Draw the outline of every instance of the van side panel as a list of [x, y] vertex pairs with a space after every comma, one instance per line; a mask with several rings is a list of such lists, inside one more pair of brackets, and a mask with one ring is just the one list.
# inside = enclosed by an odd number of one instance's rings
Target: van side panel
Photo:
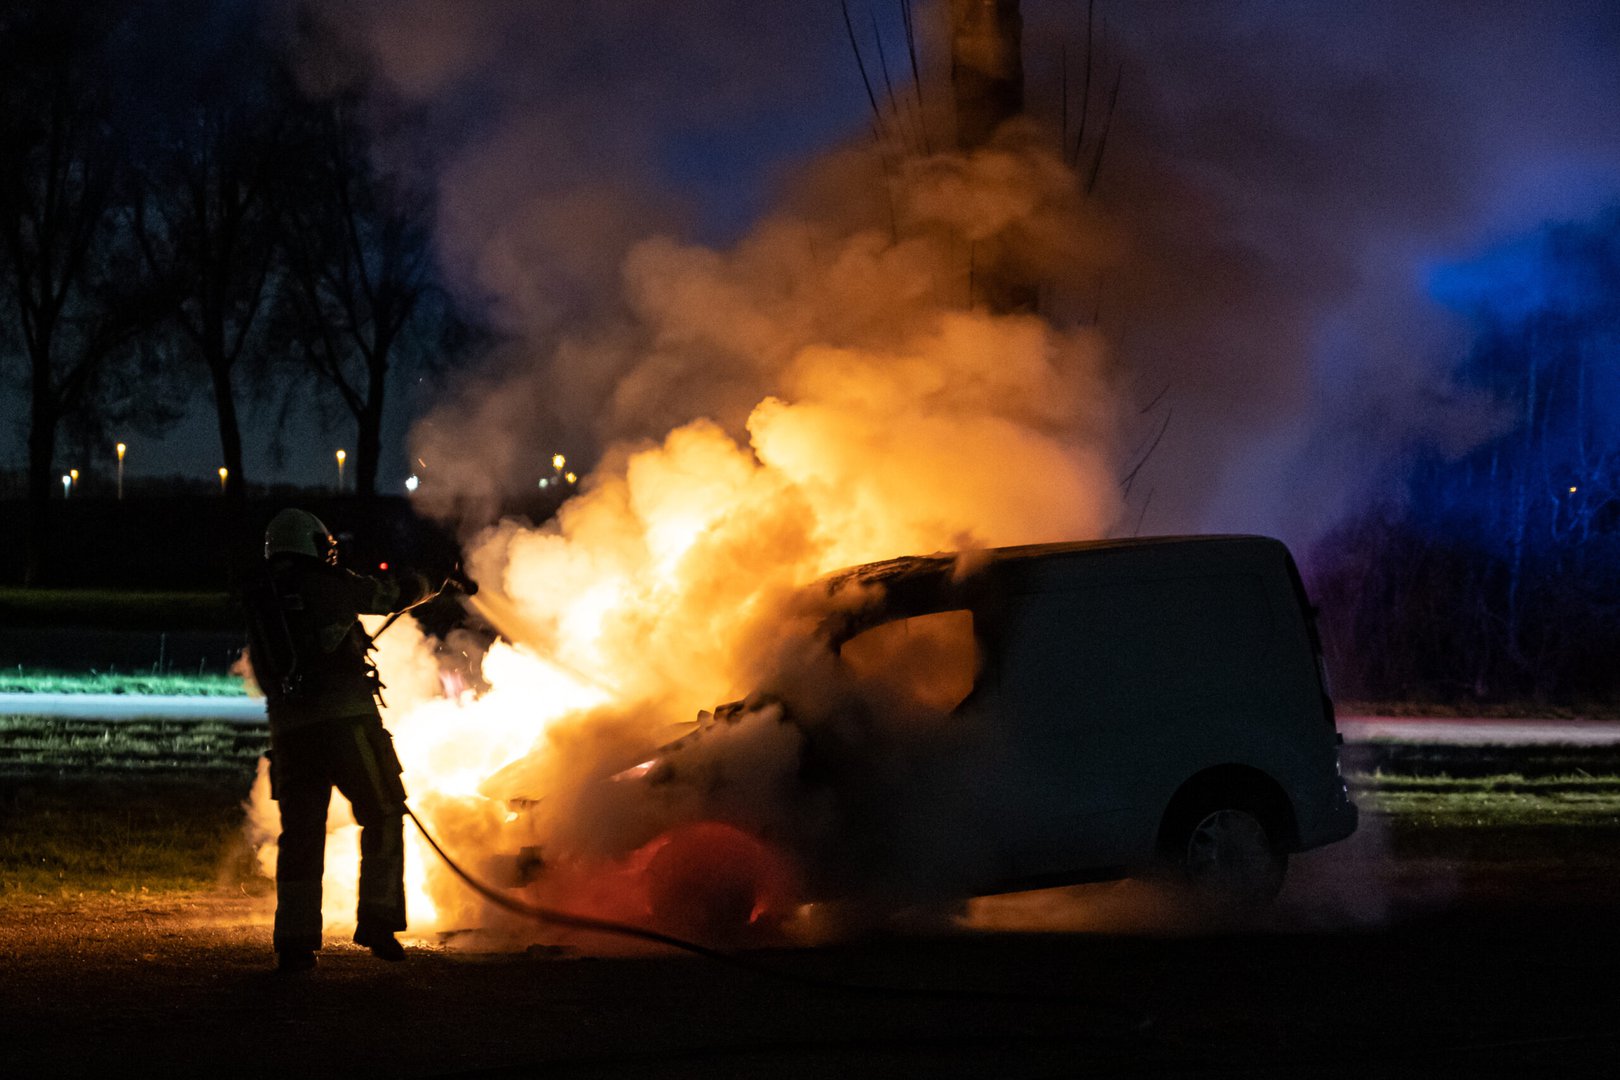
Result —
[[1298, 802], [1314, 805], [1325, 778], [1334, 779], [1332, 726], [1321, 707], [1321, 693], [1307, 626], [1287, 573], [1287, 550], [1274, 540], [1238, 539], [1090, 552], [1007, 567], [1011, 602], [996, 645], [993, 676], [1016, 774], [1029, 778], [1023, 804], [1009, 807], [1009, 848], [1018, 873], [1032, 877], [1057, 872], [1062, 866], [1139, 863], [1152, 854], [1164, 808], [1185, 779], [1210, 766], [1238, 762], [1267, 772]]

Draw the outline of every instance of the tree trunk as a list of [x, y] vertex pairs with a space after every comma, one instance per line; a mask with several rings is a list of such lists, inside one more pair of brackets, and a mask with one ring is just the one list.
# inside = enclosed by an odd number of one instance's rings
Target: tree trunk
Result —
[[367, 359], [368, 379], [367, 393], [363, 407], [358, 414], [356, 494], [362, 498], [372, 498], [376, 493], [377, 475], [380, 467], [381, 429], [385, 411], [386, 385], [392, 341], [392, 336], [387, 327], [380, 327]]
[[229, 369], [222, 364], [210, 362], [209, 367], [216, 404], [216, 410], [223, 464], [227, 471], [225, 479], [225, 494], [232, 499], [243, 499], [245, 480], [242, 462], [242, 444]]
[[[1021, 57], [1022, 20], [1019, 0], [951, 0], [951, 75], [956, 118], [957, 148], [968, 153], [986, 144], [1005, 122], [1022, 113], [1024, 105], [1024, 75]], [[1035, 311], [1039, 303], [1039, 285], [1025, 280], [1006, 266], [999, 251], [975, 250], [970, 275], [973, 303], [998, 314]]]
[[[379, 469], [382, 419], [383, 415], [382, 397], [380, 387], [357, 416], [357, 442], [355, 491], [357, 496], [364, 499], [373, 497], [376, 493], [377, 476]], [[373, 385], [379, 380], [373, 379]]]
[[[45, 554], [49, 547], [54, 488], [56, 483], [54, 456], [58, 418], [50, 403], [50, 386], [39, 386], [41, 376], [36, 363], [28, 441], [28, 464], [27, 487], [28, 522], [22, 584], [29, 586], [41, 585], [45, 575]], [[49, 379], [48, 368], [44, 378]]]
[[983, 146], [1006, 120], [1021, 113], [1024, 106], [1024, 77], [1021, 56], [1022, 23], [1019, 0], [951, 0], [952, 83], [955, 107], [958, 148], [967, 151]]

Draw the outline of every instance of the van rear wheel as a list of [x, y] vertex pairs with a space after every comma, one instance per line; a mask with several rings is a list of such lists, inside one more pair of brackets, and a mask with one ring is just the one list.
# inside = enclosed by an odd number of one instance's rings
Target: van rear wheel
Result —
[[1263, 815], [1244, 805], [1206, 805], [1168, 824], [1162, 851], [1173, 877], [1187, 889], [1197, 904], [1223, 913], [1238, 914], [1256, 911], [1268, 905], [1281, 889], [1287, 871], [1287, 856]]

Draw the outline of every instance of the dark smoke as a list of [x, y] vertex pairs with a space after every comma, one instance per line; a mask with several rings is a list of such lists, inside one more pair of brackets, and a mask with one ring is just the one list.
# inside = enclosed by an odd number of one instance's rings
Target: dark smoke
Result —
[[[1457, 447], [1492, 430], [1493, 416], [1447, 382], [1459, 346], [1445, 315], [1422, 292], [1422, 268], [1553, 217], [1586, 214], [1620, 191], [1620, 130], [1613, 124], [1620, 14], [1603, 2], [1473, 3], [1450, 0], [1375, 3], [1097, 4], [1090, 124], [1095, 135], [1109, 78], [1121, 70], [1121, 90], [1095, 198], [1127, 248], [1082, 287], [1047, 298], [1070, 317], [1096, 314], [1139, 403], [1159, 402], [1142, 423], [1144, 440], [1174, 413], [1131, 495], [1146, 531], [1239, 528], [1313, 536], [1354, 498], [1372, 464], [1418, 441]], [[609, 0], [566, 5], [353, 2], [314, 6], [322, 23], [376, 60], [393, 91], [431, 107], [442, 187], [440, 249], [464, 291], [484, 297], [516, 340], [421, 439], [449, 456], [466, 427], [497, 428], [536, 454], [560, 441], [583, 453], [625, 432], [601, 421], [631, 348], [601, 348], [601, 337], [635, 336], [635, 320], [620, 319], [622, 256], [653, 231], [699, 232], [761, 205], [761, 170], [737, 167], [750, 149], [779, 167], [842, 137], [862, 141], [866, 107], [836, 4], [715, 0], [685, 5]], [[1086, 5], [1075, 0], [1027, 0], [1025, 49], [1032, 110], [1056, 123], [1060, 51], [1068, 52], [1071, 136], [1080, 110]], [[714, 154], [731, 174], [704, 178], [681, 166], [675, 143], [714, 149], [730, 130], [744, 146]], [[937, 42], [924, 33], [926, 77], [936, 145], [944, 129]], [[874, 0], [896, 82], [903, 84], [896, 11]], [[529, 458], [516, 451], [483, 471], [515, 485]], [[918, 3], [915, 17], [925, 32], [941, 18], [940, 6]]]

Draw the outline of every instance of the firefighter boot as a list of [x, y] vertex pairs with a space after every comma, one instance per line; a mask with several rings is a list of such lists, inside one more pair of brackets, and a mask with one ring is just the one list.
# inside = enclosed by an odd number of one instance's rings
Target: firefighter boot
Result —
[[357, 928], [353, 939], [355, 943], [368, 948], [374, 956], [389, 962], [401, 962], [407, 957], [403, 946], [396, 938], [392, 932], [374, 930], [363, 926]]

